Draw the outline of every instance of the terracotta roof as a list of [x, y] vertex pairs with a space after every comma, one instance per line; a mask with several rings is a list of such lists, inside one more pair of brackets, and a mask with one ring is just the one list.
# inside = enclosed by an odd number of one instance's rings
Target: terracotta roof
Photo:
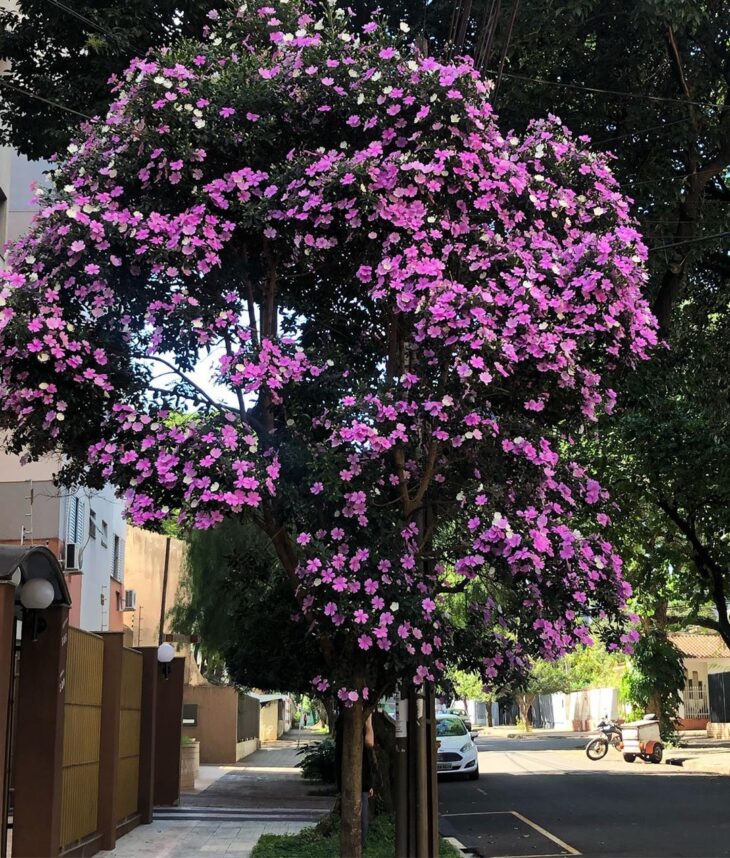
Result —
[[710, 659], [715, 658], [730, 658], [730, 651], [718, 634], [704, 634], [678, 633], [669, 635], [669, 638], [686, 658]]

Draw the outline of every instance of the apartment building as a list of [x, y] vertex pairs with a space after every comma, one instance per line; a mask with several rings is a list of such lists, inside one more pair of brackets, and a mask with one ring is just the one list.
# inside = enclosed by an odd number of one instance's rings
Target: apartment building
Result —
[[101, 492], [84, 488], [70, 489], [54, 485], [53, 476], [58, 467], [58, 460], [48, 459], [22, 466], [18, 457], [0, 453], [0, 544], [34, 544], [48, 546], [62, 563], [72, 601], [70, 625], [93, 631], [122, 631], [125, 624], [124, 563], [127, 526], [123, 516], [124, 504], [109, 484]]

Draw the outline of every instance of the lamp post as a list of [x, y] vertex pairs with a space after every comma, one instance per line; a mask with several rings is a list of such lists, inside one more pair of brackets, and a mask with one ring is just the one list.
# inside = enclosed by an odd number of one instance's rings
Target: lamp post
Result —
[[157, 660], [162, 666], [163, 675], [165, 679], [169, 678], [171, 663], [175, 656], [175, 648], [168, 642], [164, 642], [158, 647], [157, 656]]
[[37, 641], [39, 633], [45, 630], [47, 623], [39, 616], [39, 612], [48, 608], [55, 599], [55, 590], [52, 582], [44, 578], [31, 578], [24, 583], [20, 590], [20, 601], [23, 607], [32, 616], [33, 630], [33, 641]]

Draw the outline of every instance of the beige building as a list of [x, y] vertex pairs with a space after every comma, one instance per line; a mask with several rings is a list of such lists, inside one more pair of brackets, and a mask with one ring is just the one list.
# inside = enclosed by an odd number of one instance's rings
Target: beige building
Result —
[[669, 640], [682, 652], [686, 677], [686, 684], [682, 696], [682, 702], [678, 715], [684, 729], [705, 729], [710, 719], [709, 682], [710, 675], [730, 671], [730, 651], [725, 645], [719, 634], [711, 633], [707, 634], [682, 632], [669, 635]]
[[[124, 572], [127, 604], [130, 608], [125, 615], [125, 625], [130, 629], [134, 646], [157, 646], [160, 638], [160, 619], [164, 616], [162, 634], [172, 634], [170, 612], [175, 603], [184, 569], [185, 545], [181, 540], [129, 526], [127, 532]], [[169, 541], [169, 554], [166, 562]]]

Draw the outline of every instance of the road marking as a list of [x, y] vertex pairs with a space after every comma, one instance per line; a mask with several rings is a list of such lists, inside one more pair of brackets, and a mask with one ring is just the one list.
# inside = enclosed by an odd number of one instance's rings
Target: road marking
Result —
[[514, 811], [491, 811], [487, 812], [481, 811], [483, 812], [471, 812], [449, 813], [445, 813], [440, 816], [446, 817], [469, 816], [495, 815], [499, 815], [512, 814]]
[[572, 855], [582, 855], [579, 851], [566, 843], [533, 821], [516, 811], [510, 811], [513, 815], [553, 842], [561, 848], [565, 850]]
[[[551, 841], [564, 850], [562, 853], [555, 853], [532, 855], [531, 858], [558, 858], [567, 854], [579, 857], [582, 853], [525, 816], [517, 811], [511, 811], [493, 811], [471, 812], [447, 813], [440, 815], [447, 818], [492, 815], [512, 815], [541, 834], [542, 836]], [[494, 856], [494, 858], [523, 858], [523, 856]]]
[[478, 787], [477, 786], [477, 791], [486, 796], [488, 795], [486, 791]]

